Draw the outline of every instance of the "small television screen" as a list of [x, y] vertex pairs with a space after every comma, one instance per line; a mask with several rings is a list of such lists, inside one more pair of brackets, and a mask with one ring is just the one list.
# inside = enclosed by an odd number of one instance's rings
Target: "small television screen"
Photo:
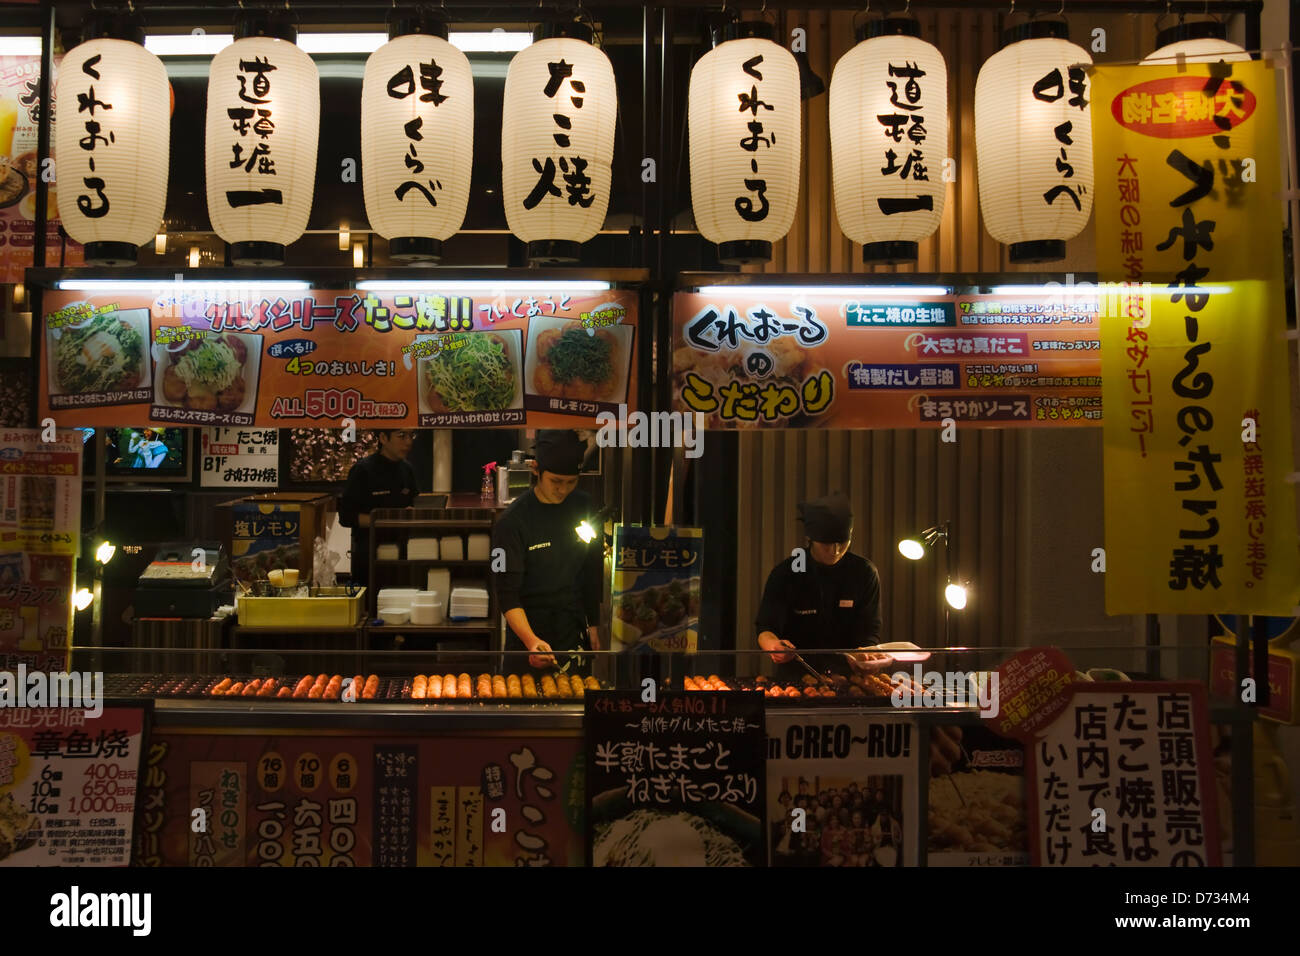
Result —
[[127, 481], [189, 481], [192, 476], [187, 428], [126, 427], [105, 429], [105, 473], [108, 478]]

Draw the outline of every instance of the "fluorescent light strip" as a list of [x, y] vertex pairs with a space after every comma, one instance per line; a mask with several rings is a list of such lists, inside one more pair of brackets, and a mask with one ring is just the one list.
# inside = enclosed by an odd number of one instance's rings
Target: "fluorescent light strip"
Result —
[[816, 297], [821, 296], [851, 297], [865, 299], [892, 297], [943, 296], [950, 294], [951, 290], [947, 287], [918, 285], [914, 286], [883, 285], [879, 286], [820, 286], [814, 285], [800, 286], [749, 284], [699, 286], [694, 291], [702, 295], [735, 296], [780, 295]]
[[[371, 54], [389, 41], [386, 33], [299, 33], [297, 45], [308, 54]], [[145, 48], [159, 56], [213, 56], [233, 42], [232, 34], [199, 34], [151, 35], [146, 37]], [[520, 51], [532, 43], [532, 35], [528, 32], [495, 30], [476, 32], [449, 32], [449, 42], [465, 53], [507, 53]], [[35, 37], [35, 52], [39, 53], [40, 39]]]
[[89, 293], [144, 292], [173, 289], [178, 286], [186, 289], [204, 291], [249, 290], [259, 291], [300, 291], [310, 289], [311, 283], [299, 280], [250, 280], [245, 282], [230, 280], [211, 280], [184, 278], [179, 282], [175, 279], [146, 280], [142, 279], [104, 280], [87, 279], [57, 280], [54, 286], [59, 290]]
[[541, 280], [537, 281], [519, 280], [364, 280], [356, 283], [356, 288], [361, 291], [386, 292], [464, 292], [487, 293], [529, 292], [592, 292], [605, 291], [611, 288], [611, 282], [599, 280]]
[[[1056, 286], [1038, 285], [1001, 285], [992, 287], [992, 294], [1002, 296], [1069, 296], [1088, 297], [1130, 295], [1147, 295], [1170, 296], [1194, 291], [1189, 287], [1171, 289], [1164, 285], [1157, 286], [1129, 285], [1122, 283], [1091, 283], [1089, 287], [1080, 288], [1081, 284], [1076, 282], [1073, 286], [1061, 285]], [[1218, 286], [1195, 287], [1194, 294], [1231, 294], [1234, 290], [1230, 287]]]
[[5, 36], [0, 38], [0, 56], [39, 56], [41, 52], [41, 38], [24, 36]]

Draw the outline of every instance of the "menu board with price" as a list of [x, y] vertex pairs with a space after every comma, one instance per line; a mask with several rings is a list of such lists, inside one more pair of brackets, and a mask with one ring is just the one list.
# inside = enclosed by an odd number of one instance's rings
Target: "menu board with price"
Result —
[[97, 717], [80, 707], [0, 709], [0, 866], [127, 866], [130, 862], [144, 739], [145, 712], [151, 704], [104, 707]]
[[203, 487], [279, 487], [279, 431], [275, 429], [261, 429], [226, 427], [208, 427], [201, 430], [201, 483]]
[[762, 866], [766, 864], [765, 785], [766, 730], [763, 694], [749, 692], [663, 693], [644, 701], [642, 692], [591, 692], [585, 697], [587, 865], [608, 866]]

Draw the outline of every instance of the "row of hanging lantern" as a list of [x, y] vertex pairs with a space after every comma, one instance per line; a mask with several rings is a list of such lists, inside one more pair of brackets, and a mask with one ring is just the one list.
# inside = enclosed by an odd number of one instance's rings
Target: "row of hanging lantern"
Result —
[[[833, 200], [841, 228], [871, 262], [909, 262], [942, 220], [946, 191], [948, 75], [941, 52], [922, 39], [916, 19], [896, 16], [867, 22], [831, 76], [829, 108]], [[1087, 51], [1071, 42], [1062, 20], [1031, 20], [1009, 33], [977, 77], [974, 106], [978, 191], [985, 226], [1016, 262], [1059, 260], [1091, 215], [1093, 176]], [[205, 164], [209, 219], [237, 265], [276, 265], [307, 226], [313, 197], [320, 123], [319, 74], [285, 17], [263, 10], [240, 15], [232, 43], [212, 60], [208, 86]], [[714, 32], [714, 47], [694, 66], [688, 96], [691, 195], [697, 228], [727, 264], [762, 262], [791, 228], [797, 208], [802, 157], [799, 66], [766, 21], [732, 21]], [[91, 16], [84, 42], [66, 56], [55, 87], [60, 114], [55, 143], [64, 183], [58, 191], [58, 212], [70, 237], [85, 245], [88, 264], [135, 263], [137, 249], [153, 237], [165, 209], [170, 125], [155, 114], [169, 96], [166, 70], [145, 48], [139, 20], [122, 14]], [[473, 89], [469, 59], [448, 42], [445, 23], [425, 13], [393, 11], [388, 42], [368, 59], [361, 93], [362, 186], [371, 229], [388, 240], [394, 260], [437, 261], [442, 242], [460, 229], [467, 209], [472, 165]], [[513, 57], [505, 84], [502, 135], [502, 189], [507, 222], [535, 262], [572, 262], [603, 224], [609, 198], [617, 100], [612, 66], [581, 22], [542, 26], [534, 43]], [[1250, 59], [1241, 48], [1226, 42], [1217, 23], [1181, 24], [1160, 34], [1160, 48], [1143, 62]]]

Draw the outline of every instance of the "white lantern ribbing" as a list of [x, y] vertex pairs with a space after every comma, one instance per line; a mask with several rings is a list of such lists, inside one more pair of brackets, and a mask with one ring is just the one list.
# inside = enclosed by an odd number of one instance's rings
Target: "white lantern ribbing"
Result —
[[1243, 48], [1226, 40], [1223, 25], [1215, 21], [1197, 21], [1189, 23], [1180, 23], [1173, 27], [1157, 32], [1157, 49], [1142, 61], [1142, 65], [1173, 65], [1181, 57], [1183, 62], [1195, 63], [1234, 62], [1250, 61], [1251, 57]]
[[83, 245], [88, 265], [135, 265], [138, 247], [153, 240], [164, 215], [169, 167], [169, 115], [158, 111], [169, 102], [170, 91], [164, 64], [143, 46], [143, 29], [125, 20], [93, 20], [89, 34], [108, 30], [131, 39], [99, 37], [80, 44], [63, 58], [54, 90], [59, 120], [55, 125], [55, 150], [60, 178], [57, 194], [58, 215], [70, 237]]
[[852, 241], [864, 244], [864, 262], [914, 262], [918, 256], [918, 243], [935, 232], [942, 218], [946, 189], [942, 173], [948, 142], [947, 77], [946, 64], [938, 48], [920, 39], [920, 25], [913, 19], [889, 18], [864, 24], [857, 45], [839, 60], [832, 75], [829, 96], [829, 118], [834, 202], [841, 229]]
[[1006, 45], [983, 65], [977, 78], [975, 96], [975, 129], [980, 206], [986, 228], [995, 240], [1008, 245], [1011, 263], [1056, 261], [1065, 257], [1065, 241], [1081, 233], [1091, 215], [1094, 179], [1090, 104], [1091, 84], [1085, 67], [1093, 62], [1085, 49], [1068, 41], [1064, 24], [1054, 21], [1032, 21], [1012, 32], [1012, 38], [1024, 37]]
[[431, 18], [394, 19], [390, 31], [391, 40], [368, 58], [363, 82], [361, 105], [362, 183], [367, 215], [372, 229], [389, 241], [391, 259], [408, 261], [439, 261], [442, 242], [458, 231], [464, 220], [469, 199], [473, 152], [473, 84], [469, 59], [447, 41], [445, 25]]
[[512, 58], [504, 90], [502, 137], [502, 193], [507, 222], [512, 233], [528, 245], [528, 259], [534, 263], [576, 262], [580, 257], [581, 244], [595, 236], [604, 223], [609, 201], [617, 107], [617, 93], [613, 69], [608, 57], [591, 43], [592, 31], [580, 23], [549, 23], [538, 30], [537, 41]]
[[796, 212], [800, 182], [801, 144], [801, 111], [799, 69], [793, 54], [772, 40], [773, 28], [763, 21], [744, 21], [727, 25], [726, 39], [701, 58], [691, 73], [688, 98], [688, 132], [692, 207], [696, 226], [705, 239], [718, 245], [719, 261], [730, 264], [752, 264], [771, 259], [772, 244], [788, 234]]
[[282, 265], [285, 247], [300, 238], [307, 225], [313, 200], [320, 122], [319, 72], [310, 57], [295, 44], [296, 29], [270, 14], [246, 14], [236, 24], [235, 41], [212, 58], [208, 87], [205, 153], [208, 213], [214, 230], [229, 246], [234, 265]]

